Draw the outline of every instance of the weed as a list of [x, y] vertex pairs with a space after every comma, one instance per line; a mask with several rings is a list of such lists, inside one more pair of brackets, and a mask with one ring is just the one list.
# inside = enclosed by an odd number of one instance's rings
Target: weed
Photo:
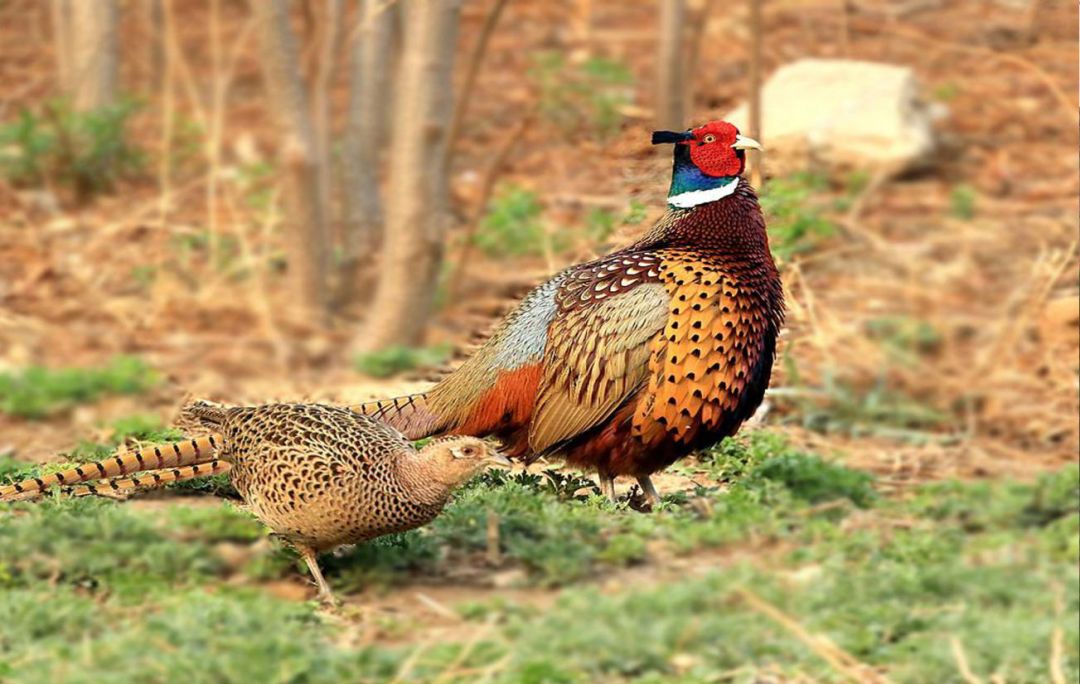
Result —
[[762, 188], [761, 205], [768, 219], [768, 231], [772, 250], [777, 257], [786, 261], [797, 255], [814, 249], [823, 241], [836, 233], [836, 225], [823, 215], [822, 201], [813, 199], [827, 188], [827, 181], [824, 177], [812, 174], [797, 174], [788, 178], [771, 180]]
[[132, 441], [155, 443], [171, 443], [184, 438], [184, 433], [178, 429], [165, 427], [157, 416], [133, 415], [114, 420], [109, 426], [109, 436], [105, 443], [83, 441], [67, 455], [74, 463], [82, 463], [101, 460], [113, 454], [120, 445]]
[[395, 346], [381, 350], [357, 355], [354, 359], [354, 367], [360, 372], [376, 378], [385, 378], [413, 369], [438, 366], [446, 361], [452, 353], [452, 348], [449, 344], [419, 348], [415, 347]]
[[72, 188], [78, 201], [84, 201], [96, 194], [111, 190], [117, 180], [142, 171], [145, 156], [127, 138], [127, 125], [130, 118], [141, 106], [131, 100], [89, 112], [76, 112], [65, 99], [47, 102], [38, 113], [23, 109], [17, 120], [0, 128], [0, 171], [14, 184], [26, 186], [39, 186], [51, 180]]
[[93, 498], [72, 498], [51, 497], [34, 504], [15, 504], [24, 514], [6, 517], [4, 525], [0, 526], [0, 567], [8, 578], [8, 587], [25, 587], [52, 576], [63, 584], [92, 588], [101, 588], [135, 597], [148, 586], [163, 582], [171, 584], [216, 574], [220, 564], [208, 548], [198, 543], [178, 543], [157, 526], [155, 516], [140, 515], [131, 508]]
[[19, 372], [0, 374], [0, 412], [27, 418], [40, 418], [76, 404], [91, 402], [106, 394], [139, 394], [158, 383], [158, 375], [139, 359], [132, 357], [116, 357], [103, 368], [79, 369], [75, 368], [55, 369], [33, 366]]
[[533, 255], [545, 254], [549, 239], [541, 217], [542, 206], [535, 192], [513, 185], [505, 185], [500, 187], [489, 203], [488, 210], [474, 237], [474, 243], [490, 257]]
[[784, 453], [789, 448], [783, 437], [774, 433], [761, 430], [755, 430], [742, 433], [735, 437], [727, 437], [717, 445], [699, 454], [699, 460], [703, 462], [711, 479], [720, 482], [729, 483], [748, 476], [754, 469], [764, 461]]
[[[922, 442], [929, 438], [928, 432], [945, 430], [953, 420], [950, 415], [898, 391], [890, 386], [883, 377], [868, 388], [862, 388], [826, 374], [821, 387], [806, 387], [790, 398], [784, 396], [784, 401], [792, 401], [796, 410], [792, 413], [802, 426], [823, 433], [840, 433], [856, 436], [872, 435], [914, 442]], [[789, 374], [795, 386], [799, 385], [796, 374]]]
[[781, 483], [796, 497], [813, 504], [846, 498], [859, 507], [866, 507], [873, 501], [875, 494], [871, 483], [873, 479], [869, 474], [837, 464], [828, 463], [816, 456], [798, 453], [787, 453], [767, 459], [754, 470], [753, 477], [760, 480], [767, 480]]
[[610, 211], [600, 208], [592, 208], [586, 213], [585, 220], [585, 236], [594, 244], [601, 243], [609, 238], [614, 231], [617, 223], [615, 215]]
[[185, 265], [189, 264], [194, 255], [209, 255], [213, 251], [213, 265], [215, 269], [226, 273], [234, 279], [246, 275], [244, 271], [236, 265], [241, 254], [241, 248], [236, 236], [227, 234], [213, 235], [208, 229], [195, 232], [191, 232], [174, 235], [172, 241], [176, 251]]
[[130, 276], [131, 280], [138, 284], [144, 290], [150, 288], [153, 284], [157, 277], [157, 267], [150, 265], [139, 265], [133, 267], [130, 272]]
[[275, 167], [268, 162], [262, 161], [243, 165], [238, 168], [237, 181], [244, 196], [244, 201], [250, 208], [265, 212], [271, 207], [274, 196], [274, 179], [276, 172]]
[[647, 205], [637, 200], [631, 200], [628, 208], [623, 218], [623, 223], [629, 225], [636, 225], [641, 223], [647, 217]]
[[540, 110], [543, 116], [568, 133], [580, 134], [582, 129], [590, 129], [601, 137], [609, 137], [617, 131], [622, 120], [620, 108], [631, 101], [633, 94], [633, 76], [629, 69], [619, 62], [598, 57], [592, 58], [575, 67], [568, 65], [561, 53], [545, 52], [535, 56], [533, 65], [529, 72], [540, 93]]
[[931, 93], [932, 97], [937, 100], [943, 102], [949, 102], [955, 99], [960, 93], [960, 88], [958, 84], [954, 82], [945, 82], [934, 87]]
[[954, 217], [964, 220], [969, 220], [974, 217], [976, 200], [976, 192], [971, 186], [964, 184], [959, 184], [954, 187], [950, 194], [950, 212]]
[[941, 334], [929, 322], [905, 316], [888, 316], [868, 320], [865, 327], [868, 337], [880, 341], [894, 359], [906, 364], [916, 364], [919, 355], [930, 354], [934, 352], [940, 347], [942, 340]]

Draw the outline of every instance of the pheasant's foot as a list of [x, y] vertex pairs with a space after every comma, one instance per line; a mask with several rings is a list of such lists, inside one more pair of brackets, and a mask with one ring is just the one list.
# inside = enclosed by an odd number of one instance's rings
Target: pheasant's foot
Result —
[[600, 489], [602, 494], [603, 495], [613, 502], [617, 501], [615, 490], [615, 484], [614, 477], [603, 473], [598, 473]]
[[336, 607], [339, 603], [325, 579], [317, 562], [317, 557], [315, 552], [311, 549], [307, 547], [296, 545], [297, 550], [306, 563], [308, 568], [318, 587], [318, 591], [317, 600], [324, 605], [330, 607]]
[[660, 496], [649, 476], [645, 475], [637, 478], [639, 484], [648, 504], [654, 509], [660, 504]]

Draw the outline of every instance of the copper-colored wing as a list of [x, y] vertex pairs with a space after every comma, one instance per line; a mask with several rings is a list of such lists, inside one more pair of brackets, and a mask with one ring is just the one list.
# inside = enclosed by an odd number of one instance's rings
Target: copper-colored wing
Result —
[[560, 292], [559, 313], [550, 325], [536, 405], [529, 431], [529, 446], [534, 453], [542, 453], [600, 424], [647, 381], [650, 341], [663, 330], [668, 316], [669, 296], [664, 286], [658, 282], [660, 264], [653, 255], [634, 255], [603, 263], [567, 281]]
[[670, 313], [663, 334], [656, 337], [651, 349], [647, 400], [640, 405], [633, 422], [634, 434], [648, 438], [658, 429], [665, 429], [682, 443], [691, 443], [702, 427], [714, 431], [738, 428], [731, 421], [741, 422], [740, 407], [746, 388], [765, 353], [764, 342], [769, 324], [767, 311], [756, 301], [757, 293], [741, 287], [732, 275], [690, 258], [669, 255], [664, 264], [664, 281], [670, 296]]

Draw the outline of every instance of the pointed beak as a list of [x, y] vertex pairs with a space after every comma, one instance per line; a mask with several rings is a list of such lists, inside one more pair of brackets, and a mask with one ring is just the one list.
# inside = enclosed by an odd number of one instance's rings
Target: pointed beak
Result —
[[662, 144], [676, 144], [685, 142], [694, 138], [690, 130], [682, 132], [668, 131], [653, 131], [651, 141], [653, 145]]
[[732, 145], [733, 148], [739, 150], [752, 149], [760, 151], [763, 150], [763, 146], [757, 141], [751, 138], [737, 134], [735, 142]]
[[487, 460], [490, 464], [502, 466], [508, 468], [512, 467], [513, 463], [508, 457], [501, 453], [493, 450], [490, 453]]

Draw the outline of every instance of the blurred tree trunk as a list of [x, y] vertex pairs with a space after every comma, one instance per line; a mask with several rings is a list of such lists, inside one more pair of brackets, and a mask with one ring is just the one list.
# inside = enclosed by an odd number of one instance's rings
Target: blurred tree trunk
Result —
[[119, 47], [118, 36], [119, 8], [116, 0], [53, 0], [51, 9], [58, 66], [61, 87], [71, 98], [73, 107], [78, 111], [88, 111], [111, 105], [115, 102], [118, 77]]
[[320, 166], [314, 128], [304, 86], [300, 75], [297, 45], [290, 25], [287, 0], [252, 0], [251, 7], [256, 20], [261, 52], [263, 77], [271, 105], [278, 119], [281, 158], [285, 177], [285, 204], [286, 244], [289, 274], [296, 303], [302, 314], [315, 316], [321, 323], [327, 308], [327, 268], [329, 264], [329, 238], [321, 199], [323, 185], [326, 181], [326, 169]]
[[341, 281], [343, 302], [355, 299], [358, 274], [361, 265], [368, 260], [379, 239], [383, 223], [383, 212], [379, 191], [380, 152], [385, 143], [393, 50], [394, 8], [385, 6], [375, 0], [363, 0], [360, 15], [360, 26], [351, 55], [350, 97], [343, 159], [345, 214], [343, 244], [345, 255]]
[[402, 55], [397, 77], [396, 115], [392, 137], [392, 157], [382, 257], [379, 278], [363, 345], [367, 349], [420, 344], [434, 298], [443, 248], [443, 238], [449, 218], [448, 174], [442, 161], [446, 142], [446, 131], [453, 104], [452, 77], [461, 0], [403, 0], [402, 5], [404, 34]]
[[657, 88], [655, 117], [657, 126], [662, 129], [681, 130], [687, 127], [684, 110], [685, 92], [684, 26], [685, 22], [685, 0], [660, 0]]
[[[339, 51], [341, 35], [342, 7], [342, 0], [325, 0], [323, 10], [319, 16], [317, 37], [318, 53], [315, 77], [312, 81], [312, 109], [317, 153], [319, 166], [328, 172], [331, 168], [331, 89], [334, 79], [337, 55]], [[320, 187], [322, 194], [320, 199], [323, 208], [331, 207], [331, 190], [329, 180]]]
[[[761, 108], [763, 32], [761, 0], [749, 0], [751, 53], [749, 69], [750, 81], [749, 106], [749, 136], [761, 142], [762, 138], [762, 115]], [[749, 150], [748, 158], [751, 184], [760, 189], [762, 181], [762, 158], [759, 150]]]

